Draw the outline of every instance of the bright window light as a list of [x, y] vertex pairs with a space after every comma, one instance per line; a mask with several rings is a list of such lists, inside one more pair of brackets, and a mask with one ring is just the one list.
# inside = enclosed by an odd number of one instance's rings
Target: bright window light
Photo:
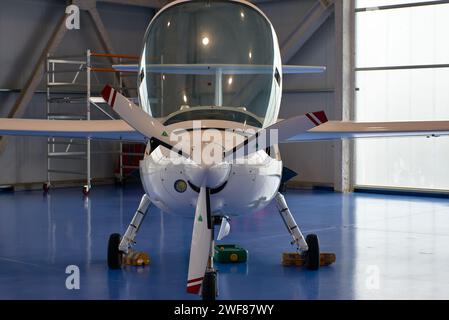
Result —
[[[449, 28], [449, 4], [436, 5], [356, 13], [357, 32], [356, 39], [357, 60], [356, 67], [380, 67], [406, 65], [441, 64], [449, 64], [449, 46], [446, 33]], [[449, 120], [449, 68], [357, 71], [356, 76], [356, 117], [356, 121]], [[355, 185], [449, 190], [449, 170], [445, 170], [449, 161], [449, 136], [436, 138], [417, 137], [409, 138], [356, 139]], [[373, 1], [357, 1], [369, 6], [401, 3], [413, 1]]]

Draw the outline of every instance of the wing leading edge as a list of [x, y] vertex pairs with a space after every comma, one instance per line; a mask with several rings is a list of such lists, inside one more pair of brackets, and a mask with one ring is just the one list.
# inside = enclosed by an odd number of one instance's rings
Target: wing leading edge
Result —
[[[278, 129], [279, 143], [286, 143], [308, 141], [330, 140], [346, 138], [406, 137], [411, 136], [442, 136], [449, 135], [449, 121], [422, 121], [400, 122], [355, 122], [327, 121], [323, 112], [318, 112], [283, 120], [263, 130]], [[0, 135], [23, 136], [34, 136], [101, 139], [145, 142], [145, 137], [122, 120], [93, 120], [89, 121], [69, 120], [14, 119], [0, 119]], [[241, 146], [236, 146], [230, 153], [235, 153]], [[247, 142], [242, 143], [246, 145], [255, 138], [249, 137]], [[323, 115], [318, 119], [316, 115]], [[275, 141], [268, 141], [269, 146], [270, 144]]]
[[0, 135], [23, 136], [36, 136], [55, 137], [78, 138], [89, 138], [111, 140], [120, 140], [136, 142], [145, 142], [144, 136], [135, 130], [122, 120], [92, 120], [88, 121], [70, 120], [52, 120], [30, 119], [0, 119]]
[[365, 138], [388, 137], [433, 136], [438, 136], [449, 135], [449, 121], [421, 121], [399, 122], [354, 122], [332, 121], [328, 121], [317, 126], [305, 132], [299, 132], [282, 142], [316, 141], [319, 140], [329, 140], [345, 138]]

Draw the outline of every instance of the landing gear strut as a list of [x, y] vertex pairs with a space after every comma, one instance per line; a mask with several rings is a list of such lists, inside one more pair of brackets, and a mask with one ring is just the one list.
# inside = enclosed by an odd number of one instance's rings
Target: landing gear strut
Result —
[[139, 229], [145, 217], [151, 202], [148, 196], [144, 194], [139, 205], [139, 206], [124, 235], [122, 239], [119, 234], [115, 233], [110, 236], [108, 244], [108, 264], [109, 268], [114, 269], [120, 269], [122, 265], [123, 255], [128, 253], [130, 248], [135, 244], [134, 240]]
[[[222, 225], [222, 221], [229, 221], [229, 217], [225, 216], [214, 216], [210, 215], [211, 224], [211, 228], [210, 230], [211, 234], [211, 238], [208, 262], [206, 270], [202, 284], [201, 291], [202, 300], [207, 301], [215, 301], [219, 293], [218, 286], [218, 271], [214, 267], [214, 249], [215, 245], [214, 236], [214, 225]], [[225, 237], [229, 231], [225, 232], [220, 228], [219, 238]]]
[[297, 224], [288, 207], [284, 197], [279, 191], [275, 197], [277, 204], [278, 209], [287, 229], [293, 238], [292, 245], [296, 245], [298, 251], [304, 256], [305, 260], [305, 265], [308, 269], [313, 270], [317, 270], [320, 265], [320, 255], [318, 235], [314, 234], [309, 234], [305, 239]]

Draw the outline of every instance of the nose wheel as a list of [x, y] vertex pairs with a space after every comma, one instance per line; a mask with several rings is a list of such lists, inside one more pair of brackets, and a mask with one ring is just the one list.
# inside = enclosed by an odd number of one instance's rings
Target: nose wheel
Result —
[[213, 271], [209, 271], [205, 273], [205, 276], [202, 285], [202, 300], [205, 301], [215, 301], [218, 294], [217, 277], [217, 273], [214, 269]]

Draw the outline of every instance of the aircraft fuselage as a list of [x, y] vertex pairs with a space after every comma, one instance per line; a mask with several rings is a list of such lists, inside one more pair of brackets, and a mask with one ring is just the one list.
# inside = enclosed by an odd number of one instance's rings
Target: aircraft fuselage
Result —
[[140, 163], [140, 171], [142, 183], [146, 193], [154, 204], [164, 212], [188, 216], [193, 216], [198, 197], [199, 188], [203, 184], [210, 188], [211, 198], [210, 202], [212, 213], [217, 214], [225, 214], [231, 216], [247, 214], [263, 209], [275, 196], [280, 184], [282, 171], [282, 165], [277, 148], [271, 148], [269, 156], [265, 150], [253, 153], [246, 157], [233, 162], [223, 162], [206, 165], [197, 163], [185, 158], [174, 156], [172, 152], [163, 146], [159, 146], [152, 151], [149, 144], [144, 158]]

